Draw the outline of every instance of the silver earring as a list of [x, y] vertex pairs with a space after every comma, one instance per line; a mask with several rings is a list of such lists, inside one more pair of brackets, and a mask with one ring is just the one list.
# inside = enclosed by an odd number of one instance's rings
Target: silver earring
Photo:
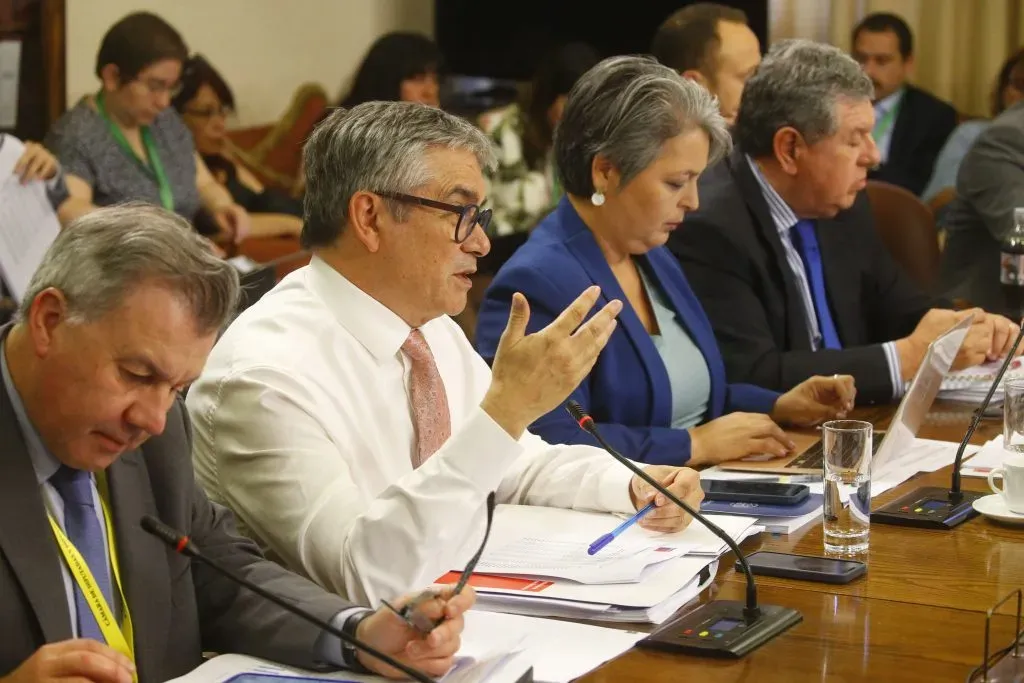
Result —
[[595, 191], [591, 197], [591, 203], [595, 206], [602, 206], [605, 202], [605, 197], [604, 193], [599, 191]]

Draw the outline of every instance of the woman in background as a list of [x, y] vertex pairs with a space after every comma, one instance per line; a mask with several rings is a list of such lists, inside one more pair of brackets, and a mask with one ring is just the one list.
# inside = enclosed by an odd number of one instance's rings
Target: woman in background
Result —
[[171, 101], [191, 132], [197, 150], [214, 178], [228, 190], [236, 202], [250, 213], [253, 236], [299, 235], [301, 231], [302, 202], [275, 188], [268, 188], [251, 172], [232, 155], [227, 145], [226, 118], [236, 109], [232, 91], [223, 78], [205, 58], [195, 54], [186, 62], [182, 72], [180, 91]]
[[488, 196], [492, 203], [495, 234], [499, 236], [528, 231], [555, 206], [562, 192], [552, 161], [552, 146], [554, 131], [560, 119], [569, 92], [577, 80], [600, 60], [596, 51], [587, 44], [571, 43], [556, 49], [542, 60], [528, 92], [522, 101], [492, 114], [481, 117], [480, 126], [491, 138], [497, 149], [498, 166], [488, 177], [490, 185]]
[[[783, 395], [751, 385], [729, 383], [711, 325], [675, 257], [664, 247], [669, 235], [698, 204], [697, 181], [705, 167], [726, 155], [732, 141], [715, 100], [705, 88], [649, 58], [615, 57], [603, 61], [582, 76], [570, 94], [554, 144], [554, 156], [567, 193], [496, 275], [480, 310], [475, 345], [485, 359], [492, 360], [510, 313], [513, 293], [520, 292], [529, 303], [528, 333], [542, 329], [556, 318], [566, 305], [590, 286], [599, 285], [602, 299], [623, 301], [617, 325], [590, 374], [570, 396], [589, 410], [609, 443], [632, 459], [652, 464], [704, 466], [760, 454], [785, 455], [795, 447], [777, 423], [807, 426], [843, 415], [854, 406], [853, 378], [845, 376], [811, 378]], [[586, 443], [590, 438], [560, 406], [534, 423], [529, 430], [551, 443]]]
[[65, 172], [70, 197], [57, 211], [63, 225], [97, 207], [128, 201], [147, 201], [178, 213], [215, 239], [240, 241], [249, 234], [249, 215], [215, 179], [195, 150], [190, 132], [170, 105], [189, 51], [177, 31], [154, 13], [136, 12], [121, 19], [106, 32], [98, 52], [95, 71], [101, 86], [95, 95], [86, 96], [60, 118], [46, 136], [46, 146], [53, 151]]
[[439, 74], [442, 64], [442, 56], [436, 44], [424, 35], [408, 32], [393, 32], [384, 35], [373, 43], [362, 62], [347, 94], [338, 105], [347, 108], [369, 101], [404, 101], [417, 102], [436, 107], [440, 106], [439, 91]]

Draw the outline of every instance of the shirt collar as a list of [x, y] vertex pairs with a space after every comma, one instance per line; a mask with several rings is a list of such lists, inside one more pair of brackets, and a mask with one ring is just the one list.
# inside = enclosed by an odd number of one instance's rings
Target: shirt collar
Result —
[[[326, 304], [339, 323], [380, 362], [394, 358], [408, 337], [412, 328], [394, 312], [362, 290], [317, 256], [313, 256], [309, 267], [312, 287]], [[440, 318], [423, 326], [424, 331]]]
[[897, 105], [904, 95], [905, 88], [901, 88], [882, 99], [875, 102], [874, 106], [876, 113], [883, 115], [888, 112]]
[[779, 233], [784, 234], [800, 221], [792, 209], [778, 193], [763, 174], [756, 161], [748, 155], [744, 155], [768, 205], [773, 220]]
[[10, 400], [20, 429], [24, 438], [38, 483], [42, 484], [55, 474], [61, 465], [60, 461], [46, 449], [38, 432], [27, 416], [22, 399], [13, 383], [6, 358], [6, 338], [0, 344], [0, 371], [5, 389]]

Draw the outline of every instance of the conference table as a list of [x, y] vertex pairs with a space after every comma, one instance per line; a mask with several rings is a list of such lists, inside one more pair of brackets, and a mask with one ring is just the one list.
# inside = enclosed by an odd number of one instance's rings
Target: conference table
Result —
[[[709, 659], [635, 648], [580, 680], [590, 683], [681, 681], [723, 682], [884, 681], [963, 681], [983, 659], [986, 612], [1011, 591], [1024, 587], [1024, 529], [996, 524], [980, 516], [948, 532], [872, 524], [866, 575], [845, 586], [757, 576], [759, 601], [798, 609], [804, 621], [740, 660]], [[763, 550], [823, 556], [822, 524], [815, 522], [789, 535], [761, 534], [742, 543], [744, 552]], [[972, 406], [937, 401], [917, 435], [922, 438], [960, 442], [974, 411]], [[717, 577], [700, 599], [744, 600], [745, 577], [733, 569], [734, 559], [731, 554], [722, 557]], [[873, 499], [873, 510], [920, 486], [948, 486], [952, 469], [947, 467], [933, 473], [921, 474]], [[1009, 602], [992, 620], [993, 650], [1011, 644], [1016, 626], [1016, 601]], [[885, 428], [895, 411], [895, 406], [858, 408], [852, 418], [870, 421], [878, 428]], [[971, 442], [980, 445], [1002, 431], [1002, 419], [983, 419]], [[989, 491], [985, 479], [963, 478], [966, 490]], [[803, 432], [795, 438], [809, 442], [817, 438], [817, 432]]]

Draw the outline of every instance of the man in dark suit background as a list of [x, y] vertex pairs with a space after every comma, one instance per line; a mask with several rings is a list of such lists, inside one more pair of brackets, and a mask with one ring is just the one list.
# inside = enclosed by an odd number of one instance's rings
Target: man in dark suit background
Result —
[[880, 165], [869, 173], [869, 177], [898, 185], [917, 195], [923, 192], [932, 174], [936, 159], [947, 139], [957, 125], [957, 114], [953, 106], [906, 82], [914, 64], [912, 33], [903, 19], [891, 13], [875, 13], [865, 17], [852, 33], [853, 56], [861, 65], [874, 87], [875, 124], [872, 133], [880, 154]]
[[0, 682], [21, 683], [68, 678], [106, 683], [163, 681], [183, 675], [201, 663], [203, 651], [244, 653], [304, 668], [331, 665], [396, 674], [381, 663], [349, 650], [335, 637], [178, 554], [140, 529], [140, 518], [151, 514], [191, 537], [203, 554], [383, 651], [436, 676], [450, 668], [472, 593], [426, 601], [427, 616], [448, 619], [426, 638], [419, 637], [396, 614], [356, 607], [264, 559], [253, 543], [236, 535], [231, 513], [209, 501], [194, 480], [191, 459], [191, 428], [179, 395], [200, 371], [221, 327], [237, 306], [240, 285], [232, 267], [214, 256], [183, 219], [156, 207], [132, 205], [97, 210], [61, 232], [34, 276], [14, 325], [0, 328], [0, 445]]
[[[705, 173], [700, 182], [700, 209], [691, 213], [668, 240], [712, 322], [725, 361], [729, 380], [785, 391], [814, 374], [853, 374], [861, 401], [887, 401], [899, 396], [920, 365], [929, 343], [948, 329], [964, 314], [942, 309], [945, 303], [920, 291], [896, 265], [875, 233], [870, 207], [864, 192], [867, 170], [876, 164], [879, 155], [870, 133], [874, 124], [871, 83], [851, 58], [831, 46], [801, 40], [778, 43], [747, 84], [734, 133], [737, 144], [732, 155]], [[1017, 328], [1004, 318], [979, 311], [956, 364], [959, 368], [1005, 354]]]

